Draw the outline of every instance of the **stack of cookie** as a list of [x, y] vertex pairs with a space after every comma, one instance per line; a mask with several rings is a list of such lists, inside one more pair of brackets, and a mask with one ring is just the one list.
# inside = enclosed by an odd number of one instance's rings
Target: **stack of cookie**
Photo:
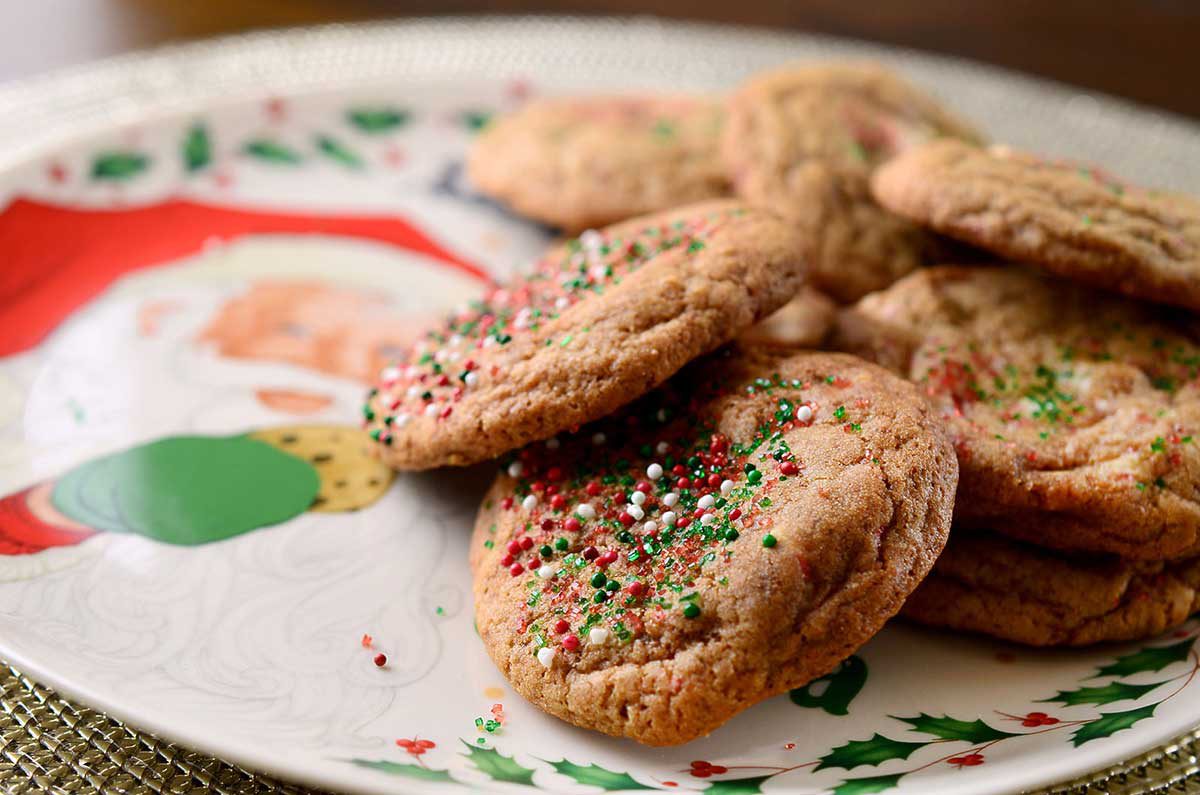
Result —
[[[905, 604], [911, 618], [1036, 643], [1078, 643], [1159, 631], [1192, 610], [1192, 557], [1200, 558], [1189, 395], [1200, 363], [1183, 319], [1169, 310], [1055, 281], [1017, 266], [927, 267], [979, 248], [1159, 300], [1187, 302], [1200, 217], [1184, 201], [1115, 190], [1095, 179], [1092, 192], [1066, 185], [1051, 167], [985, 152], [980, 136], [907, 83], [875, 65], [795, 67], [754, 77], [724, 101], [698, 97], [565, 99], [536, 102], [487, 128], [472, 153], [469, 173], [482, 191], [527, 216], [579, 234], [430, 330], [406, 359], [384, 370], [363, 411], [382, 460], [401, 471], [496, 460], [501, 472], [481, 505], [471, 547], [478, 631], [489, 653], [519, 693], [564, 721], [653, 745], [680, 743], [708, 733], [741, 709], [825, 674], [876, 633]], [[959, 528], [943, 558], [953, 513]], [[813, 351], [827, 344], [855, 354]]]

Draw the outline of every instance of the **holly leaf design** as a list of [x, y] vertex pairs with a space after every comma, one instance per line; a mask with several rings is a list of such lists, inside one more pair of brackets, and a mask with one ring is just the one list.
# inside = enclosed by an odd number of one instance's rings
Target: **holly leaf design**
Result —
[[302, 158], [296, 151], [278, 142], [267, 139], [256, 139], [247, 143], [243, 150], [245, 154], [263, 161], [279, 164], [294, 165], [300, 163]]
[[964, 721], [947, 716], [937, 717], [922, 713], [913, 718], [895, 718], [909, 724], [917, 731], [930, 734], [943, 739], [965, 741], [974, 745], [1017, 735], [992, 728], [979, 719], [972, 721]]
[[349, 122], [361, 131], [368, 134], [382, 134], [395, 130], [408, 124], [411, 120], [412, 116], [409, 111], [388, 107], [365, 107], [349, 109], [346, 115]]
[[908, 742], [896, 741], [877, 733], [868, 740], [852, 740], [843, 745], [836, 747], [820, 758], [820, 763], [815, 767], [813, 772], [830, 768], [842, 768], [849, 770], [862, 765], [875, 766], [893, 759], [906, 759], [913, 753], [929, 744], [928, 742]]
[[[846, 715], [850, 704], [865, 684], [868, 672], [865, 662], [857, 656], [851, 656], [828, 674], [809, 683], [804, 687], [791, 690], [789, 696], [792, 702], [800, 707], [819, 708], [833, 715]], [[820, 693], [814, 694], [814, 689]]]
[[1044, 699], [1039, 703], [1059, 703], [1069, 706], [1085, 704], [1105, 705], [1126, 700], [1135, 700], [1166, 683], [1160, 682], [1142, 685], [1130, 684], [1118, 681], [1113, 681], [1105, 685], [1092, 687], [1082, 687], [1075, 690], [1059, 691], [1055, 697]]
[[186, 170], [191, 173], [201, 170], [211, 163], [212, 155], [210, 137], [206, 126], [196, 122], [186, 133], [182, 147], [182, 156]]
[[657, 788], [641, 784], [626, 773], [611, 771], [593, 763], [585, 767], [575, 764], [564, 758], [558, 762], [548, 762], [558, 772], [571, 778], [581, 784], [595, 786], [608, 791], [639, 790], [649, 790]]
[[320, 152], [338, 163], [351, 168], [361, 168], [363, 163], [360, 157], [334, 138], [322, 135], [317, 137], [316, 142], [317, 147]]
[[1192, 637], [1178, 643], [1161, 647], [1148, 647], [1134, 653], [1116, 658], [1116, 662], [1100, 668], [1092, 678], [1107, 676], [1125, 676], [1142, 672], [1157, 672], [1173, 663], [1186, 660], [1194, 642]]
[[437, 770], [414, 764], [400, 763], [384, 760], [368, 760], [355, 758], [348, 761], [358, 767], [376, 770], [391, 775], [403, 776], [426, 781], [449, 782], [456, 782], [447, 770]]
[[463, 123], [470, 132], [477, 132], [485, 128], [491, 119], [493, 114], [488, 111], [470, 110], [462, 113], [461, 118]]
[[762, 792], [761, 785], [776, 774], [767, 775], [737, 779], [730, 779], [711, 782], [702, 792], [717, 795], [753, 795]]
[[98, 154], [92, 164], [91, 177], [98, 180], [127, 180], [146, 170], [150, 163], [149, 157], [138, 152], [106, 152]]
[[1070, 737], [1075, 748], [1093, 740], [1104, 738], [1131, 727], [1136, 723], [1152, 716], [1159, 703], [1155, 703], [1146, 706], [1121, 712], [1101, 713], [1100, 717], [1082, 725]]
[[494, 748], [487, 748], [469, 744], [465, 741], [461, 741], [469, 753], [465, 754], [478, 770], [496, 781], [535, 786], [532, 780], [535, 770], [522, 766], [511, 757], [505, 756]]
[[886, 791], [897, 786], [904, 773], [894, 774], [847, 780], [834, 787], [832, 791], [833, 795], [869, 795]]

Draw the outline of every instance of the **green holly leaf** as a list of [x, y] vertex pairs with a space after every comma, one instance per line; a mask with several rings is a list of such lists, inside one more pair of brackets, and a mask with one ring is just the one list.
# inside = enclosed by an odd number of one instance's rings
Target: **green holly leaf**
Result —
[[852, 740], [843, 745], [834, 748], [828, 753], [820, 758], [820, 763], [815, 767], [814, 771], [830, 768], [842, 768], [849, 770], [862, 765], [874, 766], [893, 759], [906, 759], [913, 753], [929, 744], [928, 742], [908, 742], [896, 741], [877, 733], [868, 740]]
[[558, 762], [548, 762], [558, 772], [571, 778], [581, 784], [596, 786], [608, 791], [637, 790], [642, 789], [649, 790], [657, 788], [641, 784], [626, 773], [611, 771], [595, 764], [584, 767], [564, 759]]
[[964, 741], [974, 744], [982, 743], [1017, 735], [992, 728], [979, 719], [970, 722], [956, 719], [947, 716], [937, 717], [921, 713], [915, 718], [896, 718], [909, 724], [917, 731], [927, 733], [943, 739]]
[[376, 770], [391, 775], [395, 775], [428, 781], [449, 782], [456, 782], [447, 770], [437, 770], [414, 764], [399, 763], [383, 760], [368, 760], [355, 758], [348, 761], [358, 767]]
[[832, 791], [832, 795], [869, 795], [886, 791], [897, 786], [904, 773], [894, 774], [847, 780], [834, 787]]
[[266, 139], [256, 139], [247, 143], [243, 150], [245, 154], [260, 160], [271, 163], [292, 165], [300, 163], [302, 158], [296, 151], [278, 142]]
[[493, 114], [487, 111], [466, 111], [461, 116], [462, 121], [469, 131], [473, 132], [477, 132], [485, 128], [491, 119]]
[[[867, 679], [868, 671], [865, 662], [857, 656], [850, 656], [828, 674], [813, 681], [801, 688], [791, 690], [789, 696], [792, 702], [799, 706], [811, 708], [820, 708], [833, 715], [846, 715], [851, 702], [861, 690]], [[814, 689], [822, 691], [817, 695], [812, 694]], [[823, 684], [827, 685], [821, 690]]]
[[346, 115], [349, 122], [363, 132], [369, 134], [382, 134], [395, 130], [408, 124], [412, 117], [409, 111], [388, 107], [364, 107], [350, 109]]
[[210, 164], [212, 158], [210, 137], [206, 126], [200, 123], [195, 123], [187, 132], [184, 139], [182, 149], [182, 155], [186, 170], [190, 173], [201, 170]]
[[737, 779], [730, 779], [711, 782], [702, 792], [717, 795], [753, 795], [762, 792], [761, 785], [776, 774], [767, 775]]
[[1045, 699], [1040, 703], [1059, 703], [1069, 706], [1085, 704], [1105, 705], [1126, 700], [1135, 700], [1166, 683], [1160, 682], [1143, 685], [1131, 684], [1118, 681], [1113, 681], [1102, 686], [1090, 687], [1083, 687], [1075, 690], [1059, 691], [1055, 697]]
[[1125, 676], [1142, 672], [1157, 672], [1173, 663], [1186, 660], [1192, 648], [1194, 639], [1188, 638], [1178, 643], [1161, 647], [1148, 647], [1134, 653], [1117, 658], [1116, 662], [1100, 668], [1092, 678], [1104, 676]]
[[151, 162], [148, 156], [134, 152], [105, 152], [97, 155], [93, 162], [91, 174], [93, 179], [104, 180], [127, 180], [146, 170]]
[[511, 757], [505, 756], [494, 748], [484, 748], [462, 741], [463, 745], [468, 749], [469, 753], [465, 754], [479, 771], [487, 775], [494, 780], [530, 786], [535, 786], [532, 780], [535, 770], [522, 766]]
[[1136, 723], [1152, 716], [1158, 703], [1120, 712], [1102, 713], [1099, 718], [1088, 722], [1079, 727], [1071, 736], [1072, 744], [1077, 747], [1089, 741], [1108, 737], [1118, 732], [1131, 727]]
[[334, 138], [327, 136], [317, 136], [316, 145], [320, 152], [341, 164], [351, 168], [361, 168], [363, 163], [360, 157]]

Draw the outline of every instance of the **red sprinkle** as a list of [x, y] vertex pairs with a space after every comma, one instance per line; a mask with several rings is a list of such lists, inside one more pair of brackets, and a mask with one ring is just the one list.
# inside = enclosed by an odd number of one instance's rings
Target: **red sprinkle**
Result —
[[799, 473], [799, 469], [795, 462], [788, 460], [790, 461], [784, 461], [780, 466], [781, 473], [788, 476], [793, 476]]
[[574, 651], [578, 650], [580, 643], [579, 638], [573, 634], [568, 634], [562, 640], [562, 647], [568, 651]]
[[590, 496], [595, 496], [599, 495], [601, 491], [601, 487], [599, 483], [592, 481], [585, 486], [586, 493]]
[[634, 597], [639, 597], [644, 593], [645, 587], [641, 581], [633, 581], [627, 588], [627, 592]]
[[582, 551], [582, 555], [585, 560], [592, 561], [597, 559], [600, 555], [599, 551], [593, 546], [588, 546]]
[[729, 515], [729, 520], [736, 520], [741, 517], [742, 513], [740, 508], [735, 508]]
[[378, 667], [384, 667], [387, 663], [387, 658], [385, 654], [379, 652], [374, 658], [374, 664]]
[[514, 563], [514, 558], [512, 554], [507, 554], [502, 557], [500, 562], [502, 566], [510, 566]]
[[569, 623], [563, 619], [559, 619], [554, 626], [554, 631], [558, 634], [562, 634], [568, 631], [570, 627]]
[[566, 505], [566, 499], [560, 494], [555, 494], [550, 501], [550, 505], [552, 509], [561, 511]]
[[520, 548], [527, 551], [532, 548], [533, 544], [533, 539], [529, 536], [523, 536], [520, 541]]
[[569, 532], [576, 532], [581, 529], [581, 525], [578, 519], [573, 516], [570, 516], [564, 522], [564, 528]]
[[635, 521], [634, 517], [623, 510], [618, 516], [618, 521], [627, 528], [633, 525]]
[[510, 497], [506, 497], [501, 500], [500, 507], [504, 510], [508, 510], [512, 508], [513, 504], [513, 499]]
[[720, 474], [714, 473], [708, 476], [707, 480], [707, 484], [711, 487], [715, 488], [719, 487], [723, 479]]
[[511, 539], [506, 546], [508, 552], [513, 555], [517, 555], [521, 550], [521, 545], [520, 541], [516, 539]]
[[510, 568], [510, 574], [514, 577], [520, 576], [524, 572], [524, 567], [519, 563], [513, 563]]
[[690, 479], [686, 477], [680, 477], [676, 483], [677, 488], [682, 489], [687, 489], [690, 487], [691, 483]]

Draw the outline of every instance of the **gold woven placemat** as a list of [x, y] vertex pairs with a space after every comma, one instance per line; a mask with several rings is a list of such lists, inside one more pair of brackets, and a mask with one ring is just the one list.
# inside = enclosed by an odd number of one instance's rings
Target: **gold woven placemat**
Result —
[[[7, 795], [23, 795], [41, 792], [116, 795], [215, 793], [222, 795], [315, 795], [315, 791], [274, 780], [160, 740], [88, 708], [76, 706], [7, 665], [0, 663], [0, 789]], [[1038, 795], [1163, 795], [1170, 793], [1200, 793], [1200, 728], [1161, 748], [1115, 767], [1044, 791]]]

